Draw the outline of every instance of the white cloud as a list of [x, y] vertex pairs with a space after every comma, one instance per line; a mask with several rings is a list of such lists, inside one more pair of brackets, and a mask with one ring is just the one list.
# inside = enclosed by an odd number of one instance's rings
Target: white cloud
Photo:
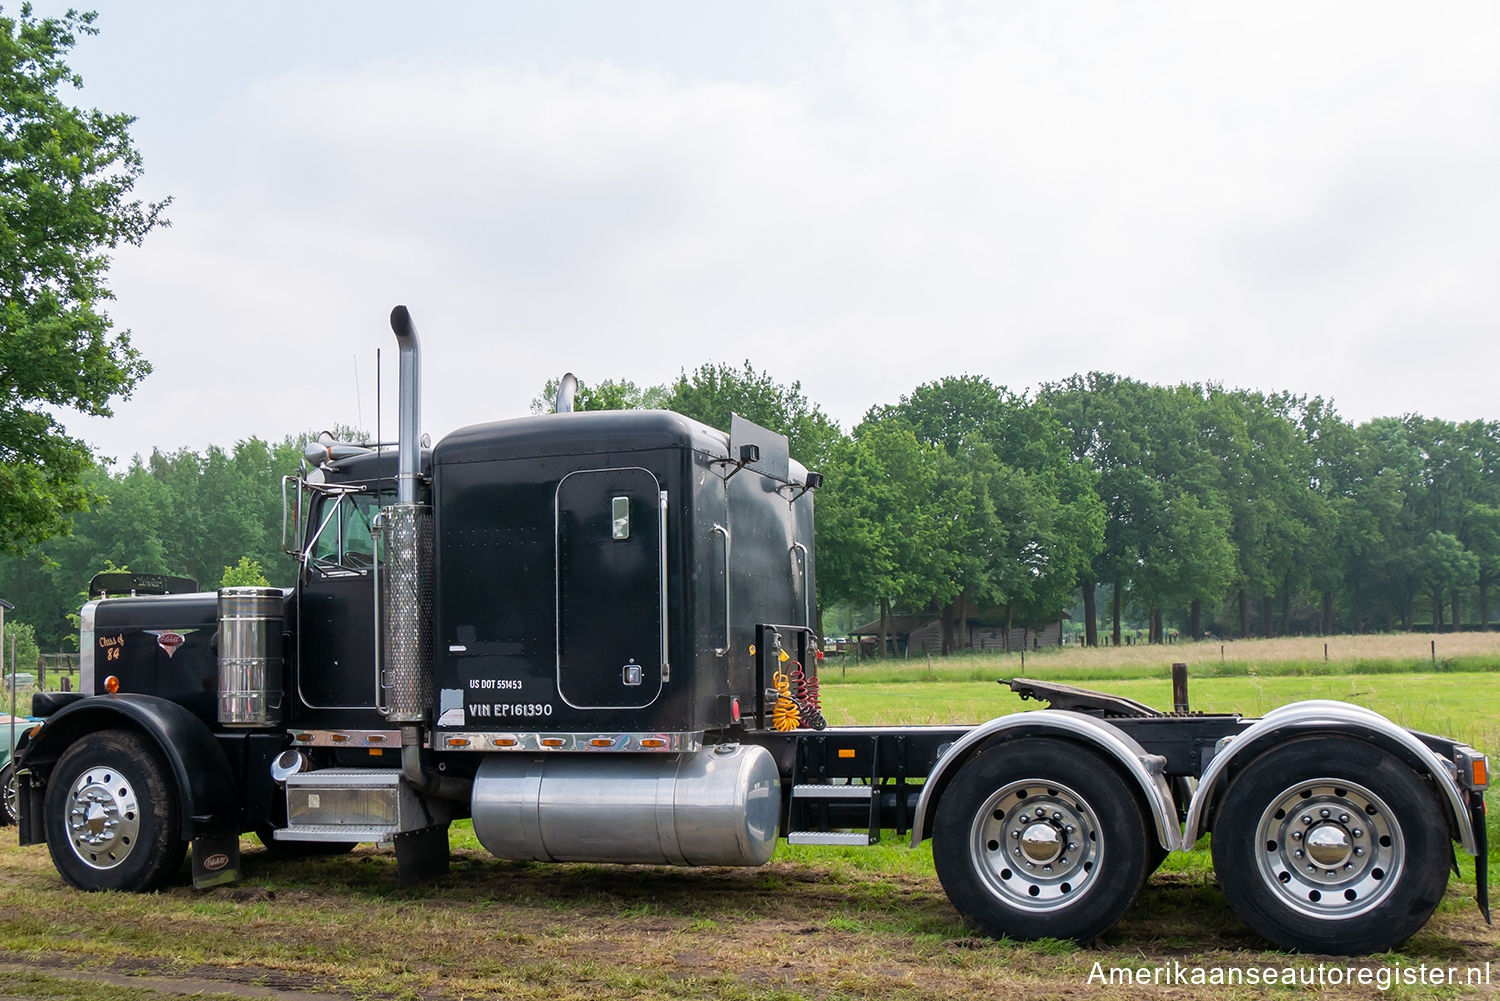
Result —
[[[922, 381], [967, 369], [1018, 387], [1100, 368], [1156, 380], [1203, 379], [1333, 395], [1355, 417], [1416, 410], [1454, 418], [1495, 414], [1483, 371], [1496, 365], [1500, 139], [1500, 16], [1491, 7], [987, 5], [856, 5], [838, 8], [836, 42], [807, 76], [753, 81], [594, 58], [443, 65], [424, 60], [314, 64], [249, 82], [202, 127], [197, 151], [162, 182], [178, 193], [174, 227], [119, 260], [116, 310], [159, 371], [97, 438], [115, 453], [355, 421], [354, 355], [361, 357], [365, 423], [373, 426], [372, 351], [392, 344], [383, 319], [391, 303], [408, 301], [424, 334], [426, 427], [437, 436], [462, 424], [521, 413], [544, 380], [568, 367], [587, 379], [662, 380], [706, 360], [750, 360], [803, 388], [846, 424]], [[1446, 340], [1463, 366], [1409, 363]]]

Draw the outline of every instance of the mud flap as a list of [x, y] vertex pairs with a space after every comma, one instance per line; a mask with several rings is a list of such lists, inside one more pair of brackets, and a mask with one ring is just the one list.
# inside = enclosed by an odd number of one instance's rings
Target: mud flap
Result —
[[397, 863], [397, 889], [404, 889], [448, 873], [451, 856], [447, 822], [416, 830], [398, 833], [393, 837]]
[[1475, 859], [1476, 900], [1487, 923], [1492, 925], [1487, 882], [1487, 865], [1488, 855], [1486, 817], [1486, 808], [1482, 792], [1475, 792], [1471, 794], [1470, 809], [1470, 816], [1475, 835], [1477, 851]]
[[194, 889], [205, 889], [238, 881], [240, 877], [239, 835], [233, 834], [212, 834], [195, 837], [191, 842], [192, 877]]

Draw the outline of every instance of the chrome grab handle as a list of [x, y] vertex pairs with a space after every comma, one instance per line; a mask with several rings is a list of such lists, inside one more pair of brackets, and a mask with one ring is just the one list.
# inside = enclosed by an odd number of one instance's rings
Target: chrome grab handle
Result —
[[728, 527], [715, 523], [712, 528], [713, 532], [722, 534], [724, 546], [724, 646], [714, 650], [716, 656], [723, 657], [729, 652], [731, 640], [730, 590], [730, 533]]
[[668, 495], [666, 491], [659, 491], [659, 599], [660, 621], [661, 663], [661, 679], [663, 684], [670, 682], [670, 666], [668, 652], [669, 635], [668, 620], [667, 553], [668, 542], [667, 523]]
[[811, 629], [813, 625], [812, 608], [812, 596], [810, 584], [810, 553], [807, 546], [799, 542], [793, 542], [790, 551], [801, 550], [802, 554], [805, 615], [804, 624], [807, 628]]

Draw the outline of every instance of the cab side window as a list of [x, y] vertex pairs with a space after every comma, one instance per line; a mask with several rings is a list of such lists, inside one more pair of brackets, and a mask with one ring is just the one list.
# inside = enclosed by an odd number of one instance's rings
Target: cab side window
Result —
[[308, 549], [308, 566], [326, 575], [345, 575], [351, 572], [364, 572], [373, 566], [375, 559], [375, 544], [370, 529], [379, 507], [379, 498], [369, 494], [336, 494], [322, 496], [312, 510], [311, 528], [316, 533]]

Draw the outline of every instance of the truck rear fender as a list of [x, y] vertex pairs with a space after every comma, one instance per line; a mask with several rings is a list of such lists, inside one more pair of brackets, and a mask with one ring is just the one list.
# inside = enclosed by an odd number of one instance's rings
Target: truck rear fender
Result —
[[1370, 741], [1405, 759], [1418, 773], [1430, 779], [1440, 792], [1440, 799], [1446, 803], [1450, 831], [1470, 855], [1478, 854], [1478, 843], [1465, 797], [1454, 777], [1453, 769], [1412, 733], [1368, 708], [1333, 700], [1305, 700], [1277, 708], [1233, 737], [1224, 739], [1202, 775], [1188, 810], [1183, 835], [1183, 845], [1192, 846], [1206, 831], [1208, 818], [1236, 764], [1247, 764], [1262, 752], [1288, 739], [1313, 734], [1343, 735]]
[[917, 805], [912, 830], [911, 847], [921, 844], [945, 786], [966, 760], [985, 747], [1023, 737], [1048, 736], [1065, 738], [1115, 761], [1130, 778], [1150, 810], [1159, 843], [1168, 852], [1180, 848], [1177, 808], [1165, 772], [1165, 759], [1146, 750], [1136, 740], [1108, 722], [1095, 717], [1071, 711], [1046, 709], [1002, 716], [977, 727], [952, 744], [935, 765], [925, 783]]
[[134, 693], [87, 697], [71, 702], [48, 718], [24, 746], [21, 769], [45, 774], [75, 740], [88, 733], [109, 729], [132, 730], [146, 735], [161, 752], [174, 778], [181, 801], [182, 837], [186, 840], [209, 831], [240, 831], [238, 784], [225, 751], [208, 726], [181, 705], [150, 695]]

